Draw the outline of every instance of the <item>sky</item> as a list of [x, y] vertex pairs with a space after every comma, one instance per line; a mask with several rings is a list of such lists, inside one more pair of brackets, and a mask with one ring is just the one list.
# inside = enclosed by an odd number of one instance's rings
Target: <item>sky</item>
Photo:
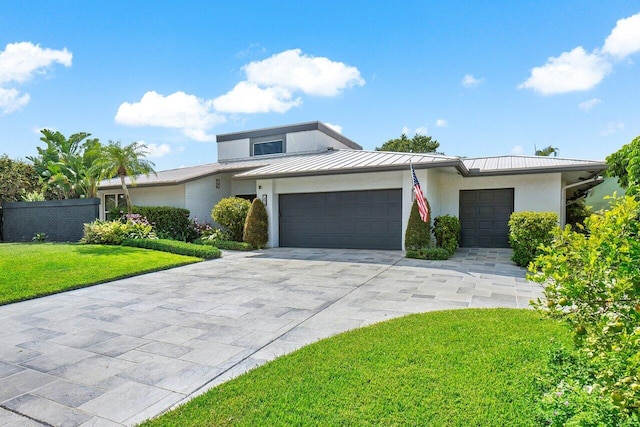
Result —
[[617, 0], [453, 1], [129, 1], [61, 1], [3, 0], [0, 6], [0, 153], [19, 160], [36, 154], [41, 128], [56, 130], [67, 136], [77, 132], [88, 132], [102, 141], [144, 142], [158, 171], [217, 161], [215, 135], [319, 120], [370, 150], [402, 135], [427, 134], [440, 142], [440, 151], [450, 155], [473, 157], [519, 154], [532, 155], [536, 148], [557, 147], [560, 157], [601, 160], [640, 134], [640, 1]]

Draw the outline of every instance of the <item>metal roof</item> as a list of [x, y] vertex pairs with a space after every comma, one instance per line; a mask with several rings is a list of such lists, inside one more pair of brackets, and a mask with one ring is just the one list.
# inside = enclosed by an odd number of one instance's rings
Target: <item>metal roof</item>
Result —
[[470, 176], [477, 175], [492, 175], [540, 173], [559, 171], [570, 171], [574, 170], [591, 171], [595, 173], [599, 172], [607, 168], [606, 162], [598, 161], [539, 156], [506, 155], [502, 156], [461, 159], [468, 170]]
[[280, 162], [261, 167], [237, 174], [233, 177], [241, 179], [253, 179], [265, 177], [273, 178], [277, 177], [347, 173], [396, 170], [404, 169], [412, 162], [417, 170], [423, 168], [452, 166], [459, 169], [461, 173], [466, 173], [466, 169], [458, 157], [431, 154], [403, 153], [376, 151], [350, 150], [332, 150], [304, 156], [294, 156]]

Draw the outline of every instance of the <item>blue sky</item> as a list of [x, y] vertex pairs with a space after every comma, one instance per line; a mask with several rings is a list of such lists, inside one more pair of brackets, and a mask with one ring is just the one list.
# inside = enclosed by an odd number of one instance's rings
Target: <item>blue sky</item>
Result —
[[601, 160], [640, 134], [640, 1], [472, 1], [449, 2], [305, 1], [294, 2], [174, 1], [4, 1], [0, 15], [0, 152], [19, 159], [36, 153], [41, 128], [56, 129], [66, 135], [85, 130], [101, 140], [142, 141], [150, 147], [157, 170], [207, 163], [217, 160], [215, 134], [319, 120], [334, 126], [369, 151], [389, 139], [418, 132], [435, 137], [446, 154], [472, 157], [485, 155], [532, 154], [535, 147], [555, 146], [563, 157]]

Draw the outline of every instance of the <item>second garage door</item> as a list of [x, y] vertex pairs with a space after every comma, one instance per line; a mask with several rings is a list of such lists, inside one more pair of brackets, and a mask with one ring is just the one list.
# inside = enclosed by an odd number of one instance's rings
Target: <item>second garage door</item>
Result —
[[461, 247], [509, 247], [508, 232], [508, 222], [514, 207], [514, 188], [502, 189], [464, 190], [460, 191]]
[[287, 247], [337, 248], [368, 249], [386, 249], [399, 250], [402, 246], [402, 189], [391, 189], [389, 190], [359, 191], [320, 193], [284, 194], [279, 195], [279, 234], [280, 246]]

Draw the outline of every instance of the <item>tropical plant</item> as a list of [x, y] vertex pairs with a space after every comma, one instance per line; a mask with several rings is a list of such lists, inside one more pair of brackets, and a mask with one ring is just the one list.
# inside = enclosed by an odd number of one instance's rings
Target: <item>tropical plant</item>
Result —
[[258, 249], [264, 248], [268, 241], [268, 217], [266, 209], [264, 205], [260, 199], [256, 198], [255, 197], [247, 214], [243, 234], [243, 241]]
[[448, 252], [450, 256], [454, 254], [460, 243], [460, 239], [461, 225], [459, 220], [457, 217], [449, 215], [435, 217], [434, 221], [433, 232], [436, 238], [436, 246], [444, 249]]
[[558, 155], [559, 149], [550, 145], [540, 150], [538, 150], [534, 145], [535, 155], [538, 156], [549, 156], [553, 155], [555, 157], [559, 156]]
[[407, 251], [428, 248], [431, 242], [431, 232], [430, 227], [431, 219], [431, 212], [429, 203], [426, 201], [429, 213], [429, 219], [426, 223], [421, 219], [417, 202], [415, 199], [411, 209], [410, 215], [405, 233], [405, 248]]
[[607, 157], [606, 160], [609, 167], [607, 173], [610, 176], [617, 177], [620, 186], [627, 189], [627, 195], [636, 195], [640, 194], [640, 135], [632, 140], [629, 144], [624, 145], [621, 149]]
[[589, 375], [581, 380], [580, 388], [587, 388], [606, 403], [615, 405], [625, 414], [637, 418], [640, 413], [640, 308], [640, 241], [640, 202], [630, 195], [613, 201], [610, 209], [590, 216], [585, 222], [586, 233], [576, 233], [568, 227], [555, 229], [552, 241], [542, 249], [542, 254], [530, 265], [528, 278], [544, 285], [545, 301], [537, 300], [536, 308], [569, 324], [573, 330], [575, 343]]
[[0, 205], [4, 202], [14, 202], [22, 200], [24, 194], [41, 191], [42, 187], [41, 181], [35, 168], [31, 164], [20, 161], [11, 159], [5, 154], [0, 157]]
[[127, 177], [133, 187], [136, 185], [136, 178], [139, 174], [148, 176], [153, 172], [155, 175], [154, 163], [144, 159], [148, 154], [146, 145], [138, 142], [133, 142], [127, 145], [123, 146], [120, 141], [109, 141], [108, 145], [102, 148], [100, 156], [93, 166], [92, 171], [95, 175], [100, 175], [106, 178], [119, 177], [124, 194], [128, 213], [132, 214], [132, 204], [126, 181]]
[[229, 239], [235, 241], [242, 241], [244, 226], [248, 212], [252, 204], [247, 200], [236, 197], [222, 198], [212, 209], [212, 217], [214, 221], [226, 229], [229, 235]]
[[558, 223], [558, 214], [551, 212], [515, 212], [511, 214], [508, 224], [509, 228], [509, 241], [513, 251], [512, 259], [517, 265], [525, 267], [539, 255], [541, 250], [540, 246], [544, 244], [548, 244], [552, 238], [551, 232]]
[[427, 136], [419, 134], [415, 134], [413, 138], [409, 139], [406, 134], [403, 133], [400, 138], [392, 139], [387, 141], [380, 147], [375, 147], [375, 151], [409, 152], [407, 153], [430, 153], [443, 154], [436, 151], [440, 145], [437, 140], [433, 140], [431, 136]]

